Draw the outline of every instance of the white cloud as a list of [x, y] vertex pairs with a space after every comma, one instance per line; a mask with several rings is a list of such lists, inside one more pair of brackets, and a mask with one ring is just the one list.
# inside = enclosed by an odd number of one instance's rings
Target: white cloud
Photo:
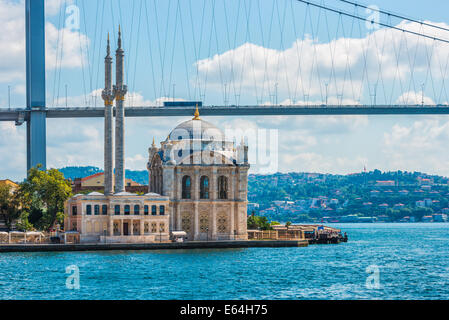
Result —
[[103, 167], [103, 121], [100, 119], [59, 119], [55, 120], [47, 120], [47, 166], [59, 168], [64, 166], [81, 165], [90, 165]]
[[23, 127], [16, 127], [13, 122], [0, 122], [0, 162], [1, 166], [0, 171], [0, 179], [7, 178], [15, 180], [20, 180], [24, 178], [26, 169], [26, 133]]
[[[0, 1], [0, 25], [2, 25], [2, 32], [0, 32], [0, 43], [4, 44], [5, 48], [0, 51], [0, 82], [10, 83], [16, 81], [25, 81], [25, 14], [24, 1]], [[89, 44], [89, 40], [87, 36], [76, 31], [71, 31], [67, 29], [58, 30], [52, 23], [46, 22], [46, 68], [49, 70], [59, 67], [64, 68], [77, 68], [81, 67], [86, 58], [85, 54], [86, 48]], [[64, 0], [54, 0], [50, 1], [46, 1], [46, 7], [50, 14], [54, 14]], [[62, 57], [60, 51], [62, 48]]]
[[449, 154], [447, 146], [447, 141], [449, 141], [449, 121], [444, 121], [432, 117], [413, 122], [411, 126], [406, 126], [398, 124], [394, 125], [390, 132], [384, 134], [383, 143], [384, 143], [383, 154], [387, 167], [411, 171], [419, 171], [449, 175]]
[[73, 3], [73, 0], [45, 0], [45, 10], [46, 16], [53, 16], [59, 14], [61, 9], [65, 3], [66, 4], [69, 5]]
[[0, 24], [2, 27], [2, 32], [0, 32], [0, 43], [2, 43], [3, 47], [0, 51], [0, 82], [5, 82], [17, 80], [17, 79], [22, 80], [25, 78], [25, 67], [24, 63], [25, 59], [25, 11], [23, 3], [17, 3], [13, 1], [0, 1]]
[[397, 104], [404, 105], [422, 105], [420, 104], [429, 105], [433, 105], [436, 103], [431, 98], [424, 95], [422, 91], [418, 92], [410, 91], [411, 92], [406, 92], [399, 97], [396, 102]]
[[[432, 90], [431, 85], [435, 85], [435, 94], [446, 101], [446, 96], [441, 97], [442, 80], [447, 76], [445, 62], [449, 56], [449, 48], [447, 44], [390, 29], [379, 29], [363, 38], [339, 38], [326, 43], [305, 35], [304, 39], [295, 40], [290, 47], [284, 50], [278, 50], [251, 43], [246, 43], [233, 49], [196, 62], [202, 82], [207, 78], [208, 87], [217, 91], [222, 91], [223, 83], [227, 83], [232, 93], [235, 90], [243, 96], [254, 96], [260, 104], [273, 104], [275, 93], [280, 97], [289, 97], [280, 104], [320, 104], [327, 99], [329, 104], [347, 104], [370, 103], [376, 95], [376, 102], [388, 103], [393, 102], [404, 93], [411, 91], [419, 92], [423, 83], [427, 83], [428, 91]], [[398, 27], [415, 32], [429, 34], [433, 36], [445, 38], [443, 31], [439, 32], [416, 23], [401, 22]], [[441, 27], [449, 28], [445, 23], [439, 23]]]
[[127, 157], [125, 160], [126, 168], [129, 169], [133, 170], [137, 170], [142, 171], [140, 170], [145, 170], [147, 161], [148, 161], [148, 158], [146, 158], [141, 154], [137, 154], [131, 157]]
[[90, 42], [89, 38], [85, 35], [77, 31], [74, 31], [66, 28], [62, 29], [57, 29], [52, 23], [46, 22], [46, 68], [51, 70], [57, 68], [80, 68], [87, 65], [87, 59], [86, 52]]

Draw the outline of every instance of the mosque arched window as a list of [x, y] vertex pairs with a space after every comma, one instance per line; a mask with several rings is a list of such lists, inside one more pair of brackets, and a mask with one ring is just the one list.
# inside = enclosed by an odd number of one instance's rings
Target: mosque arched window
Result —
[[115, 205], [114, 209], [115, 215], [120, 215], [120, 211], [121, 211], [120, 205]]
[[227, 194], [228, 186], [228, 178], [224, 176], [219, 176], [218, 179], [218, 198], [221, 199], [226, 199], [228, 198]]
[[94, 208], [94, 215], [99, 215], [100, 213], [100, 206], [99, 205], [95, 205]]
[[139, 215], [140, 213], [140, 206], [138, 205], [134, 205], [134, 215]]
[[182, 199], [191, 199], [191, 180], [190, 176], [184, 176], [182, 180]]
[[124, 208], [124, 213], [125, 215], [129, 215], [130, 213], [130, 205], [125, 205]]
[[206, 176], [202, 176], [200, 180], [200, 199], [209, 199], [209, 178]]

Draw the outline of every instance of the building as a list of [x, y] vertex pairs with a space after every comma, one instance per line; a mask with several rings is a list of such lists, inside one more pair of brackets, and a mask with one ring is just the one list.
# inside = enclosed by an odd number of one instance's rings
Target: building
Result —
[[77, 231], [81, 233], [81, 242], [128, 243], [144, 242], [165, 241], [169, 240], [169, 223], [168, 198], [157, 194], [146, 194], [142, 196], [125, 192], [108, 196], [97, 192], [93, 192], [87, 195], [78, 194], [67, 201], [66, 208], [66, 217], [65, 227], [66, 231]]
[[378, 190], [371, 190], [370, 193], [371, 197], [378, 197], [380, 193]]
[[418, 184], [421, 186], [425, 185], [430, 186], [432, 186], [434, 183], [433, 178], [418, 177]]
[[[142, 196], [124, 191], [126, 186], [124, 156], [124, 100], [127, 89], [123, 82], [124, 53], [121, 47], [121, 33], [119, 28], [118, 47], [116, 54], [116, 85], [112, 88], [112, 60], [110, 53], [109, 36], [105, 64], [105, 88], [102, 94], [105, 106], [104, 174], [97, 174], [80, 181], [87, 188], [97, 187], [104, 183], [104, 193], [92, 192], [86, 195], [78, 194], [67, 201], [65, 207], [65, 231], [80, 233], [80, 242], [112, 242], [133, 243], [169, 240], [170, 236], [179, 232], [185, 232], [187, 240], [238, 240], [247, 239], [247, 190], [249, 165], [248, 160], [248, 148], [243, 141], [238, 145], [231, 141], [227, 141], [222, 131], [210, 123], [201, 119], [197, 108], [193, 119], [183, 122], [171, 131], [166, 140], [157, 147], [154, 140], [149, 150], [149, 160], [147, 166], [149, 177], [149, 191]], [[115, 140], [112, 133], [113, 117], [112, 107], [116, 99]]]
[[165, 141], [161, 142], [160, 147], [153, 143], [149, 150], [149, 160], [147, 166], [149, 174], [149, 191], [169, 197], [171, 214], [170, 225], [171, 230], [185, 231], [189, 240], [238, 240], [247, 239], [247, 190], [249, 165], [248, 160], [248, 148], [243, 141], [237, 147], [233, 141], [227, 141], [223, 132], [212, 124], [200, 118], [197, 108], [193, 119], [183, 122], [172, 130]]
[[439, 214], [433, 214], [432, 217], [434, 222], [446, 222], [447, 220], [447, 215], [443, 213]]
[[18, 184], [8, 179], [4, 179], [6, 180], [0, 180], [0, 186], [10, 186], [11, 188], [11, 192], [14, 192], [19, 186]]
[[376, 182], [375, 186], [382, 187], [395, 186], [395, 181], [391, 180], [387, 180], [383, 181], [376, 181]]
[[[72, 186], [72, 192], [77, 193], [84, 191], [105, 191], [105, 172], [100, 172], [87, 177], [81, 178], [76, 178]], [[125, 191], [133, 193], [148, 193], [148, 186], [140, 184], [130, 179], [125, 179]]]
[[415, 202], [415, 206], [421, 208], [427, 207], [426, 206], [426, 202], [423, 200], [419, 200]]

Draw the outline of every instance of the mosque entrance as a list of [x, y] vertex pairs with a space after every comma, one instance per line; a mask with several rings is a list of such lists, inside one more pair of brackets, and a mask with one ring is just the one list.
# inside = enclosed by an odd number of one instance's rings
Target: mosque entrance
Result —
[[124, 236], [128, 236], [129, 234], [129, 230], [128, 226], [129, 227], [127, 222], [123, 223], [123, 234]]

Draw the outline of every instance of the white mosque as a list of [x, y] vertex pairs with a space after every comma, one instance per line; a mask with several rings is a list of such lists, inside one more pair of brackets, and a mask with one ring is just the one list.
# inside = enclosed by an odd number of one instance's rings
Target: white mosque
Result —
[[[247, 180], [249, 167], [248, 158], [248, 148], [243, 141], [238, 147], [233, 141], [227, 141], [223, 131], [207, 121], [201, 119], [197, 108], [193, 119], [183, 122], [171, 131], [166, 140], [161, 142], [159, 148], [154, 141], [149, 149], [149, 160], [147, 166], [149, 174], [149, 194], [138, 195], [125, 192], [124, 137], [124, 99], [127, 89], [123, 82], [124, 51], [121, 47], [121, 35], [119, 30], [118, 47], [116, 54], [116, 85], [112, 87], [112, 59], [110, 55], [109, 38], [105, 63], [105, 88], [102, 95], [105, 102], [105, 141], [104, 145], [105, 189], [104, 194], [96, 192], [85, 195], [78, 194], [68, 200], [65, 207], [65, 229], [79, 233], [81, 242], [133, 243], [161, 241], [168, 241], [175, 231], [184, 231], [187, 239], [192, 241], [221, 240], [247, 240]], [[116, 103], [115, 130], [115, 148], [112, 134], [113, 122], [113, 103], [114, 99]]]

